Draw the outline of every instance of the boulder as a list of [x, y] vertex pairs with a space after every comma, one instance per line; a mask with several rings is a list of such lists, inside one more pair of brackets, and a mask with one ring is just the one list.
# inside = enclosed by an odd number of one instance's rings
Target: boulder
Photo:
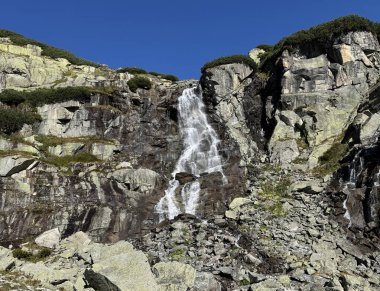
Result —
[[289, 186], [290, 191], [299, 192], [303, 192], [311, 194], [314, 194], [321, 193], [324, 189], [321, 185], [319, 181], [315, 181], [314, 180], [310, 181], [298, 181]]
[[110, 176], [120, 183], [126, 184], [129, 189], [133, 191], [143, 192], [143, 193], [152, 191], [155, 187], [158, 182], [159, 174], [151, 170], [142, 168], [138, 169], [133, 169], [123, 168], [112, 172]]
[[54, 248], [59, 244], [60, 239], [61, 235], [59, 229], [57, 228], [56, 228], [46, 231], [38, 236], [35, 240], [35, 243], [40, 246], [53, 249]]
[[183, 185], [189, 182], [195, 181], [196, 179], [196, 177], [190, 173], [180, 172], [175, 175], [175, 179], [179, 181], [180, 185]]
[[162, 291], [176, 290], [180, 291], [181, 290], [185, 291], [192, 288], [194, 286], [196, 275], [196, 270], [189, 265], [177, 262], [161, 262], [153, 266], [153, 271], [156, 275], [156, 279]]
[[0, 246], [0, 272], [3, 271], [7, 271], [11, 269], [15, 264], [15, 259], [12, 254], [12, 251], [6, 248]]
[[117, 243], [112, 245], [106, 246], [98, 244], [91, 244], [86, 252], [90, 254], [93, 261], [92, 269], [85, 272], [85, 278], [88, 282], [90, 286], [96, 290], [112, 290], [145, 291], [158, 290], [158, 286], [152, 273], [147, 258], [143, 252], [135, 250], [130, 243], [124, 241], [120, 241]]
[[255, 64], [260, 64], [260, 57], [259, 59], [260, 54], [266, 53], [265, 52], [265, 50], [259, 48], [256, 48], [252, 49], [249, 53], [249, 57], [255, 61], [257, 63]]
[[27, 169], [28, 167], [32, 165], [35, 160], [36, 159], [19, 156], [8, 156], [6, 157], [0, 158], [0, 176], [4, 177], [8, 176], [12, 176], [11, 175]]

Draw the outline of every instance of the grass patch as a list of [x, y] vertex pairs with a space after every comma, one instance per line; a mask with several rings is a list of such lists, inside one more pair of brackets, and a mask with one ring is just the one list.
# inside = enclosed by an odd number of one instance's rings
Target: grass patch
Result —
[[264, 182], [260, 185], [262, 192], [260, 192], [261, 197], [268, 203], [265, 205], [265, 209], [270, 212], [275, 216], [279, 217], [282, 216], [286, 216], [287, 213], [283, 207], [282, 199], [288, 197], [287, 190], [292, 182], [286, 177], [282, 177], [278, 182], [270, 181], [269, 180]]
[[66, 137], [66, 138], [55, 136], [50, 135], [44, 136], [45, 135], [40, 135], [35, 138], [36, 140], [44, 145], [44, 147], [48, 147], [52, 146], [52, 147], [60, 145], [67, 143], [81, 143], [90, 144], [97, 143], [110, 144], [114, 144], [114, 141], [96, 136], [73, 137]]
[[35, 40], [26, 37], [11, 31], [5, 30], [0, 30], [0, 37], [6, 37], [10, 38], [13, 44], [21, 46], [25, 46], [29, 44], [38, 46], [42, 48], [42, 55], [50, 57], [54, 59], [61, 58], [65, 58], [71, 63], [75, 65], [85, 65], [97, 67], [100, 67], [101, 65], [78, 57], [71, 53], [65, 50], [53, 47]]
[[13, 150], [12, 149], [8, 150], [0, 150], [0, 157], [12, 156], [16, 155], [23, 156], [28, 157], [26, 156], [31, 156], [33, 155], [29, 152], [21, 151], [17, 150]]
[[327, 175], [332, 174], [337, 171], [340, 167], [340, 163], [339, 162], [349, 150], [349, 148], [348, 144], [343, 144], [340, 142], [335, 142], [331, 147], [331, 148], [324, 153], [319, 159], [320, 164], [316, 167], [313, 170], [313, 174], [319, 177], [324, 177]]
[[139, 88], [147, 90], [151, 89], [152, 85], [152, 83], [148, 78], [141, 76], [136, 76], [132, 78], [127, 82], [127, 84], [131, 91], [135, 93]]
[[205, 64], [201, 69], [202, 74], [203, 73], [208, 69], [218, 66], [223, 65], [236, 63], [245, 64], [251, 67], [255, 73], [257, 70], [257, 65], [254, 60], [249, 57], [250, 56], [242, 55], [231, 55], [233, 56], [229, 56], [221, 57]]
[[74, 163], [93, 163], [101, 161], [95, 156], [89, 153], [80, 153], [76, 155], [64, 156], [59, 157], [57, 156], [47, 156], [46, 158], [42, 158], [41, 161], [45, 163], [53, 165], [59, 167], [67, 167]]
[[371, 32], [379, 38], [380, 34], [380, 23], [374, 22], [362, 17], [355, 15], [350, 15], [335, 19], [331, 21], [318, 25], [306, 30], [302, 30], [280, 40], [276, 45], [263, 48], [266, 52], [261, 56], [262, 62], [261, 68], [266, 66], [269, 62], [272, 62], [279, 57], [283, 50], [287, 49], [291, 51], [296, 47], [305, 46], [312, 46], [315, 48], [319, 48], [322, 52], [326, 52], [327, 47], [329, 47], [331, 42], [336, 38], [349, 32], [362, 31], [367, 31]]
[[176, 250], [175, 250], [169, 254], [170, 257], [175, 260], [181, 260], [185, 255], [185, 251], [182, 249], [178, 249]]

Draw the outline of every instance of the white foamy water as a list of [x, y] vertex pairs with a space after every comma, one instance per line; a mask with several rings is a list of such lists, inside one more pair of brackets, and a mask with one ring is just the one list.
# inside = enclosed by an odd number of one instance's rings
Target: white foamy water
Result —
[[182, 189], [181, 194], [183, 206], [177, 199], [176, 191], [179, 186], [179, 182], [174, 178], [177, 173], [185, 172], [198, 177], [203, 173], [221, 172], [223, 178], [223, 182], [227, 184], [227, 180], [223, 172], [222, 161], [218, 151], [218, 145], [220, 141], [215, 131], [207, 121], [207, 117], [204, 111], [204, 104], [202, 100], [202, 95], [197, 95], [194, 88], [190, 88], [184, 90], [178, 101], [178, 105], [180, 132], [183, 138], [183, 150], [181, 155], [178, 160], [167, 189], [164, 196], [155, 207], [155, 212], [159, 214], [160, 222], [166, 218], [172, 219], [179, 214], [183, 212], [195, 215], [199, 199], [200, 185], [197, 180], [185, 184]]

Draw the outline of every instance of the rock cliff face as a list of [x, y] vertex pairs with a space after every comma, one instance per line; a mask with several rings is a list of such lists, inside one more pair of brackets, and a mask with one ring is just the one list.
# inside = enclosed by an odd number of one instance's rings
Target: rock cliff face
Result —
[[[182, 81], [174, 83], [152, 76], [153, 88], [149, 90], [140, 89], [135, 93], [129, 91], [126, 81], [132, 77], [127, 73], [119, 73], [103, 67], [74, 66], [63, 59], [55, 60], [42, 56], [39, 47], [19, 47], [8, 43], [0, 45], [1, 61], [2, 89], [25, 89], [30, 90], [43, 87], [76, 86], [88, 86], [100, 88], [113, 87], [113, 93], [106, 93], [106, 89], [94, 94], [89, 103], [81, 103], [76, 100], [36, 107], [42, 121], [32, 127], [27, 126], [17, 135], [17, 140], [3, 137], [1, 141], [3, 154], [0, 160], [2, 197], [0, 225], [0, 240], [4, 243], [15, 241], [57, 227], [64, 236], [80, 230], [85, 231], [98, 241], [115, 241], [142, 234], [158, 221], [153, 209], [167, 187], [168, 180], [182, 149], [182, 140], [178, 129], [176, 103], [184, 88], [197, 86], [197, 81]], [[222, 213], [233, 196], [243, 193], [239, 166], [240, 156], [227, 141], [224, 153], [226, 160], [226, 174], [230, 183], [223, 187], [219, 175], [210, 175], [201, 177], [201, 195], [206, 198], [200, 202], [198, 213], [204, 217], [215, 212]], [[97, 159], [87, 163], [77, 163], [75, 159], [88, 154]], [[73, 157], [73, 163], [64, 162], [67, 157]]]
[[[41, 55], [41, 48], [34, 46], [19, 47], [2, 38], [0, 45], [0, 89], [28, 90], [73, 86], [96, 87], [87, 103], [76, 100], [38, 106], [35, 110], [42, 119], [32, 125], [25, 125], [18, 133], [0, 136], [0, 241], [2, 245], [19, 244], [50, 230], [37, 238], [36, 244], [53, 248], [53, 255], [43, 263], [32, 263], [13, 258], [9, 249], [0, 249], [0, 271], [16, 270], [39, 281], [39, 287], [82, 290], [86, 287], [102, 290], [246, 290], [374, 290], [380, 288], [379, 242], [380, 226], [380, 98], [380, 45], [377, 37], [367, 30], [343, 33], [321, 47], [305, 45], [284, 49], [265, 71], [257, 72], [249, 64], [239, 63], [219, 65], [205, 70], [199, 82], [194, 80], [173, 82], [147, 74], [153, 85], [151, 89], [132, 92], [126, 83], [134, 76], [103, 67], [75, 66], [63, 59], [53, 59]], [[188, 87], [197, 87], [197, 92], [202, 93], [208, 119], [220, 138], [219, 150], [228, 184], [223, 184], [221, 173], [202, 173], [199, 178], [200, 194], [197, 216], [181, 215], [172, 220], [159, 223], [154, 207], [163, 195], [183, 147], [183, 138], [178, 125], [177, 98]], [[189, 173], [176, 173], [179, 184], [176, 194], [179, 198], [183, 185], [195, 178]], [[254, 49], [250, 55], [258, 63], [262, 50]], [[128, 240], [145, 255], [123, 240]], [[34, 246], [23, 246], [28, 250]]]

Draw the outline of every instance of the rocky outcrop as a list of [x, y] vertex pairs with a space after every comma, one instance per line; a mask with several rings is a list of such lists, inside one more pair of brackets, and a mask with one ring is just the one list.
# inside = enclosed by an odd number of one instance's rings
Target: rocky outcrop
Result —
[[318, 165], [319, 159], [343, 135], [356, 116], [358, 108], [368, 96], [369, 91], [377, 84], [379, 77], [379, 69], [380, 47], [377, 39], [370, 32], [352, 32], [335, 40], [331, 47], [327, 49], [328, 54], [310, 58], [305, 51], [291, 53], [284, 51], [281, 58], [283, 70], [281, 81], [281, 92], [279, 109], [275, 113], [276, 126], [269, 143], [269, 149], [271, 153], [271, 161], [287, 165], [297, 158], [307, 160], [308, 167], [312, 168]]
[[29, 45], [25, 47], [21, 47], [8, 42], [6, 43], [2, 42], [0, 45], [0, 89], [25, 89], [45, 87], [89, 86], [94, 87], [112, 87], [127, 88], [127, 81], [132, 77], [126, 73], [118, 73], [105, 67], [77, 66], [70, 63], [65, 59], [54, 59], [41, 55], [42, 50], [39, 46]]
[[[206, 70], [201, 79], [201, 84], [206, 105], [208, 104], [211, 117], [218, 124], [217, 129], [221, 127], [224, 128], [218, 130], [221, 136], [222, 142], [229, 139], [236, 143], [239, 153], [242, 158], [241, 162], [244, 164], [250, 163], [257, 152], [258, 147], [257, 143], [260, 143], [260, 136], [261, 126], [260, 113], [261, 101], [260, 97], [251, 95], [252, 92], [247, 93], [248, 88], [252, 87], [254, 83], [252, 74], [253, 72], [249, 66], [244, 64], [229, 64], [211, 68]], [[245, 111], [248, 107], [258, 115], [254, 117], [256, 121], [252, 126], [251, 121], [251, 116]]]

